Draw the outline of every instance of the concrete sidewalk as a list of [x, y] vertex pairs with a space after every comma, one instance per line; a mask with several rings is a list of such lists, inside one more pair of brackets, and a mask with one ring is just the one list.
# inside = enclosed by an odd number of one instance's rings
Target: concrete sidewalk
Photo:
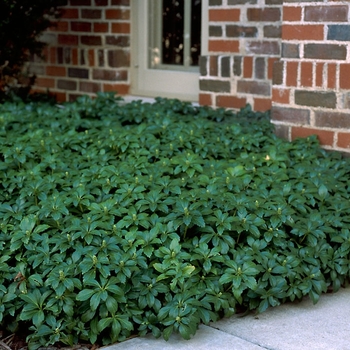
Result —
[[256, 316], [250, 315], [243, 317], [234, 316], [214, 323], [209, 326], [200, 326], [195, 336], [189, 341], [184, 340], [178, 335], [172, 335], [168, 343], [162, 339], [156, 339], [151, 336], [131, 339], [125, 342], [105, 347], [104, 350], [219, 350], [259, 350], [263, 349], [276, 350], [350, 350], [350, 288], [340, 289], [337, 293], [323, 295], [317, 304], [313, 305], [310, 299], [306, 299], [299, 303], [290, 303], [269, 309], [265, 312]]

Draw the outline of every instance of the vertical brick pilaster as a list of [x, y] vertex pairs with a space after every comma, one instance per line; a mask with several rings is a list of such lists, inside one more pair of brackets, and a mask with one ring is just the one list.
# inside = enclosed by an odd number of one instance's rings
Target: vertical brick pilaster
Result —
[[[279, 129], [289, 130], [283, 134], [291, 140], [297, 137], [307, 136], [311, 134], [317, 134], [320, 142], [326, 148], [350, 152], [350, 143], [345, 140], [350, 134], [350, 105], [347, 101], [350, 91], [350, 53], [349, 49], [350, 39], [350, 25], [349, 21], [350, 3], [345, 1], [331, 0], [326, 0], [319, 2], [305, 0], [301, 2], [284, 0], [283, 4], [282, 25], [282, 50], [280, 62], [282, 75], [273, 81], [273, 95], [272, 120]], [[302, 114], [310, 116], [306, 119], [299, 118]], [[280, 111], [285, 111], [288, 106], [288, 114]]]
[[[208, 45], [209, 51], [208, 61], [216, 61], [215, 57], [219, 58], [219, 74], [210, 74], [214, 71], [209, 71], [209, 74], [203, 74], [201, 69], [201, 79], [205, 80], [209, 78], [213, 80], [211, 95], [212, 106], [233, 108], [235, 109], [243, 107], [246, 103], [250, 103], [254, 110], [266, 110], [271, 108], [273, 67], [274, 62], [280, 57], [281, 51], [280, 39], [281, 35], [282, 5], [277, 1], [244, 1], [229, 0], [225, 1], [209, 1], [209, 41]], [[217, 91], [218, 82], [224, 82], [230, 85], [229, 91]], [[201, 91], [207, 94], [211, 84], [205, 83], [207, 91]]]

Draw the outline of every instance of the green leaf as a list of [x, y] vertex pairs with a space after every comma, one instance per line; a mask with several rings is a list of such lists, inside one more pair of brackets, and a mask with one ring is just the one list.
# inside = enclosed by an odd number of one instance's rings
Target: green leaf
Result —
[[322, 184], [319, 188], [318, 191], [319, 196], [323, 199], [325, 199], [326, 198], [328, 194], [328, 190], [326, 186]]
[[104, 318], [100, 320], [99, 319], [98, 326], [98, 331], [100, 332], [104, 330], [106, 328], [113, 322], [113, 318], [111, 317], [107, 317], [109, 318]]
[[174, 327], [175, 326], [171, 325], [167, 327], [163, 330], [163, 338], [167, 341], [168, 341], [170, 337], [173, 332]]
[[93, 311], [95, 311], [98, 307], [101, 301], [101, 293], [99, 292], [97, 292], [91, 296], [90, 301], [90, 306]]
[[97, 292], [94, 290], [89, 289], [85, 289], [81, 291], [80, 291], [77, 296], [76, 299], [79, 301], [84, 301], [89, 299]]
[[112, 342], [116, 342], [118, 340], [119, 336], [120, 333], [122, 328], [121, 325], [117, 319], [113, 319], [112, 326], [111, 330], [112, 338], [111, 337]]

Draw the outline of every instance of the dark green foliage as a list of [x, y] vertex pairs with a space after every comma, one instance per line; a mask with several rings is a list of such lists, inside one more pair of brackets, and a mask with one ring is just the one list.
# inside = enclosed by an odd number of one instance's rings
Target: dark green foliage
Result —
[[247, 107], [236, 115], [228, 111], [194, 107], [181, 101], [160, 99], [153, 105], [136, 102], [128, 104], [107, 94], [101, 94], [94, 101], [84, 96], [73, 103], [57, 106], [46, 104], [5, 104], [0, 107], [0, 169], [2, 176], [0, 187], [0, 325], [14, 331], [22, 324], [31, 330], [28, 339], [31, 348], [59, 342], [71, 345], [79, 341], [107, 344], [125, 339], [132, 334], [152, 333], [167, 339], [174, 330], [187, 339], [196, 332], [197, 326], [240, 311], [256, 309], [261, 312], [271, 306], [309, 296], [316, 303], [321, 293], [330, 289], [337, 290], [348, 281], [350, 262], [350, 211], [349, 190], [350, 160], [320, 149], [314, 137], [289, 143], [275, 137], [267, 115], [254, 113]]
[[40, 39], [40, 35], [52, 24], [52, 19], [59, 17], [58, 7], [65, 4], [66, 0], [0, 0], [0, 100], [11, 97], [14, 92], [23, 96], [29, 92], [29, 88], [34, 83], [34, 76], [25, 76], [23, 69], [24, 63], [28, 62], [31, 56], [35, 54], [40, 56], [45, 45]]

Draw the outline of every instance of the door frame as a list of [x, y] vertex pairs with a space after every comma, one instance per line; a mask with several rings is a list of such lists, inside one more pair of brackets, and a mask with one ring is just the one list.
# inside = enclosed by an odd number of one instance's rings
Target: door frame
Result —
[[[148, 8], [149, 0], [131, 0], [131, 67], [130, 71], [131, 75], [131, 85], [130, 90], [131, 94], [140, 96], [155, 97], [160, 96], [162, 97], [175, 98], [188, 101], [197, 102], [199, 97], [199, 72], [187, 72], [167, 70], [151, 69], [148, 66], [148, 50], [147, 46], [148, 42]], [[201, 48], [201, 55], [208, 55], [208, 0], [202, 0]]]

